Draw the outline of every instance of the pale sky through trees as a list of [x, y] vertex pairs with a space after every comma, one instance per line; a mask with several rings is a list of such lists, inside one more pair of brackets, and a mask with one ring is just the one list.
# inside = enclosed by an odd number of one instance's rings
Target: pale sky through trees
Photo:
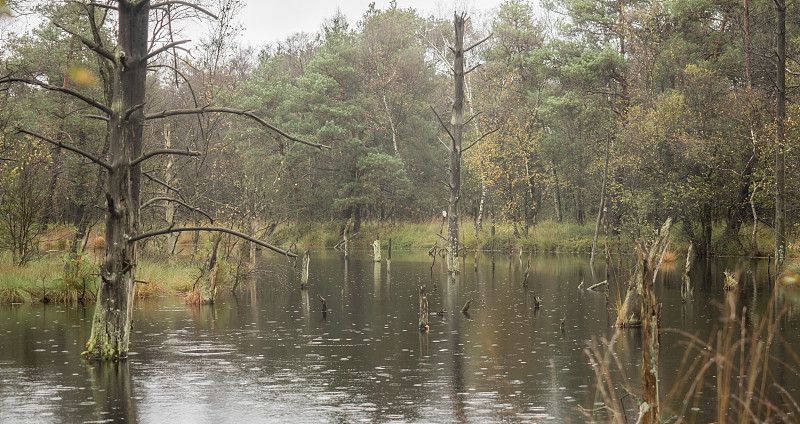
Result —
[[[332, 1], [326, 0], [270, 1], [248, 0], [240, 20], [244, 28], [242, 37], [244, 43], [256, 47], [269, 43], [274, 44], [292, 34], [299, 32], [306, 32], [312, 34], [318, 31], [325, 20], [333, 16], [338, 8], [347, 18], [351, 25], [355, 24], [367, 10], [371, 0], [344, 0]], [[404, 9], [411, 7], [416, 9], [421, 16], [431, 15], [452, 18], [452, 14], [455, 9], [462, 10], [466, 9], [470, 15], [481, 16], [491, 9], [499, 7], [503, 0], [397, 0], [397, 7]], [[375, 4], [378, 9], [389, 8], [390, 0], [376, 0]]]
[[[325, 21], [335, 15], [338, 8], [345, 16], [353, 27], [368, 9], [371, 0], [309, 0], [283, 1], [245, 0], [244, 11], [237, 18], [243, 28], [240, 41], [243, 45], [258, 48], [266, 44], [274, 44], [297, 32], [316, 33]], [[504, 0], [397, 0], [397, 6], [402, 9], [415, 8], [420, 16], [426, 17], [431, 15], [451, 19], [454, 10], [466, 10], [469, 16], [476, 18], [479, 23], [485, 15], [498, 7]], [[10, 32], [23, 33], [40, 24], [36, 16], [23, 13], [22, 15], [0, 17], [0, 41], [9, 36]], [[185, 35], [196, 43], [210, 22], [206, 20], [192, 22], [185, 30]], [[384, 10], [390, 6], [390, 0], [375, 0], [376, 8]], [[19, 4], [28, 7], [35, 5], [37, 1], [27, 1]], [[197, 1], [208, 6], [212, 1]]]

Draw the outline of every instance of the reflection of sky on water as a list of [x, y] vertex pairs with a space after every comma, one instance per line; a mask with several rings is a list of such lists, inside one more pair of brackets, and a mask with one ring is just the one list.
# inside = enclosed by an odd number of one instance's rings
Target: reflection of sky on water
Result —
[[[593, 281], [584, 256], [534, 255], [527, 290], [521, 283], [524, 270], [518, 258], [497, 254], [493, 273], [489, 254], [483, 254], [476, 274], [470, 257], [456, 283], [448, 282], [438, 260], [431, 274], [429, 258], [420, 252], [394, 252], [391, 273], [357, 253], [346, 264], [336, 252], [314, 252], [309, 290], [301, 293], [292, 268], [274, 266], [254, 284], [241, 287], [237, 295], [222, 299], [215, 307], [189, 308], [178, 298], [157, 298], [137, 303], [131, 357], [125, 364], [88, 364], [78, 356], [88, 335], [91, 308], [43, 305], [0, 307], [0, 420], [33, 422], [127, 420], [146, 422], [473, 422], [584, 421], [579, 407], [598, 407], [591, 366], [583, 350], [588, 339], [611, 338], [616, 284], [611, 284], [608, 304], [604, 294], [577, 290], [580, 280]], [[677, 272], [670, 272], [658, 288], [664, 305], [663, 326], [707, 332], [716, 320], [720, 269], [724, 264], [696, 271], [696, 303], [683, 306], [680, 301]], [[668, 387], [680, 374], [684, 346], [675, 334], [662, 334], [661, 383]], [[640, 347], [638, 330], [625, 330], [613, 344], [634, 387], [639, 376]], [[431, 332], [421, 335], [417, 330], [417, 280], [428, 284]], [[740, 301], [756, 310], [766, 299], [767, 287], [755, 294], [743, 290]], [[323, 318], [317, 294], [325, 296], [331, 311]], [[699, 408], [713, 412], [714, 398], [700, 398]], [[468, 299], [473, 300], [468, 316], [458, 312]], [[542, 308], [533, 309], [533, 296], [542, 297]], [[442, 318], [434, 313], [444, 307], [449, 311]], [[631, 416], [635, 405], [627, 404]]]

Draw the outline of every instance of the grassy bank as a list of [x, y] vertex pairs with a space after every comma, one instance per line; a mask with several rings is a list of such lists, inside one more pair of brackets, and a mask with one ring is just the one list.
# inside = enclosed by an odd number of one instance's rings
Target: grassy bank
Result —
[[[99, 282], [96, 274], [99, 267], [99, 257], [92, 253], [88, 253], [72, 259], [65, 254], [46, 254], [19, 267], [8, 254], [0, 254], [0, 304], [39, 302], [72, 303], [91, 302], [95, 300]], [[142, 281], [136, 285], [137, 296], [142, 297], [181, 293], [191, 289], [199, 269], [187, 262], [173, 261], [167, 263], [144, 259], [138, 264], [137, 279]]]
[[[493, 236], [490, 223], [486, 222], [476, 235], [473, 223], [467, 220], [462, 224], [461, 245], [471, 250], [520, 250], [539, 252], [574, 253], [591, 253], [594, 233], [594, 223], [579, 224], [546, 220], [531, 227], [526, 235], [519, 227], [516, 236], [512, 225], [505, 223], [496, 225]], [[441, 232], [446, 237], [446, 226], [442, 228], [441, 218], [420, 223], [399, 223], [393, 226], [371, 222], [363, 224], [351, 242], [352, 247], [367, 248], [379, 236], [384, 249], [388, 247], [388, 240], [392, 239], [393, 249], [429, 249], [435, 245], [442, 246], [442, 238], [437, 234]], [[341, 222], [305, 222], [304, 223], [279, 227], [271, 240], [284, 247], [294, 243], [302, 249], [315, 248], [332, 248], [343, 239], [339, 234]], [[749, 243], [751, 227], [741, 229], [740, 236], [741, 244], [721, 245], [717, 243], [716, 249], [723, 255], [747, 255], [753, 250]], [[770, 227], [760, 226], [756, 242], [758, 255], [770, 255], [773, 248], [773, 233]], [[635, 234], [622, 233], [618, 241], [617, 236], [608, 236], [608, 249], [615, 253], [619, 247], [623, 252], [632, 252]], [[677, 255], [686, 254], [690, 238], [677, 227], [673, 233], [670, 250]], [[605, 252], [606, 238], [601, 230], [597, 248], [600, 253]], [[719, 240], [724, 229], [724, 224], [713, 228], [712, 240]], [[798, 256], [798, 251], [790, 249], [790, 256]]]
[[[102, 252], [104, 241], [97, 228], [89, 238], [86, 253], [77, 258], [70, 259], [64, 252], [68, 247], [72, 231], [68, 228], [60, 228], [48, 231], [39, 250], [46, 253], [23, 266], [17, 266], [8, 253], [0, 253], [0, 304], [51, 301], [69, 303], [94, 300], [98, 284], [96, 273], [99, 268], [99, 256]], [[512, 225], [504, 223], [496, 225], [493, 235], [489, 221], [476, 234], [472, 221], [463, 221], [461, 245], [470, 250], [523, 250], [537, 252], [576, 253], [589, 254], [595, 229], [592, 222], [582, 225], [566, 222], [544, 221], [530, 228], [527, 235], [519, 228], [516, 234]], [[194, 260], [188, 254], [192, 249], [191, 234], [185, 233], [179, 240], [181, 255], [165, 261], [153, 244], [142, 249], [143, 257], [137, 267], [137, 296], [142, 297], [184, 293], [192, 289], [199, 274], [208, 234], [202, 234], [199, 244], [201, 251]], [[443, 240], [439, 235], [440, 231], [446, 235], [440, 218], [419, 223], [404, 222], [393, 226], [372, 222], [364, 223], [350, 243], [355, 248], [368, 248], [378, 235], [385, 250], [391, 238], [393, 249], [410, 250], [427, 250], [436, 245], [442, 247]], [[307, 222], [278, 227], [269, 242], [285, 248], [294, 243], [300, 249], [331, 248], [341, 241], [340, 230], [341, 222]], [[759, 255], [772, 254], [773, 233], [769, 227], [760, 227], [756, 244]], [[634, 234], [622, 234], [618, 240], [616, 236], [608, 237], [608, 249], [614, 253], [620, 248], [624, 253], [632, 251]], [[688, 237], [677, 228], [671, 242], [670, 253], [673, 258], [684, 256], [688, 246]], [[743, 228], [740, 237], [741, 243], [722, 247], [724, 254], [741, 254], [743, 250], [752, 251], [749, 241], [751, 228]], [[222, 289], [235, 271], [232, 266], [226, 264], [217, 271], [225, 275], [218, 279]], [[606, 238], [601, 232], [598, 242], [598, 251], [601, 255], [606, 249]], [[800, 256], [795, 243], [789, 243], [789, 256], [794, 259]], [[714, 228], [713, 240], [718, 240], [724, 228], [720, 226]], [[800, 263], [790, 271], [800, 276]]]

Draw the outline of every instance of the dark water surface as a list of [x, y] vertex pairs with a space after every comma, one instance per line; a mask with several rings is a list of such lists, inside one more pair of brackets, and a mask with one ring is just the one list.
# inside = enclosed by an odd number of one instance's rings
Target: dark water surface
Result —
[[[613, 309], [618, 289], [613, 277], [608, 293], [577, 290], [580, 280], [587, 285], [606, 278], [603, 259], [599, 259], [597, 278], [592, 277], [586, 256], [538, 254], [532, 257], [528, 289], [522, 287], [524, 268], [517, 257], [496, 253], [494, 267], [489, 253], [481, 254], [477, 273], [473, 271], [473, 256], [467, 256], [458, 283], [448, 282], [438, 259], [431, 276], [429, 257], [423, 252], [395, 252], [389, 273], [386, 264], [372, 264], [367, 254], [356, 252], [347, 263], [338, 252], [325, 251], [312, 254], [310, 288], [299, 291], [299, 278], [283, 258], [265, 258], [261, 272], [233, 295], [222, 297], [214, 307], [188, 307], [176, 296], [137, 301], [130, 359], [121, 363], [89, 363], [80, 356], [89, 333], [93, 307], [29, 304], [0, 307], [0, 422], [96, 422], [125, 420], [143, 422], [472, 422], [582, 422], [587, 419], [580, 409], [601, 406], [595, 393], [594, 374], [584, 350], [589, 340], [615, 336]], [[744, 286], [735, 294], [739, 309], [746, 305], [751, 318], [767, 309], [770, 290], [767, 261], [740, 259], [716, 259], [694, 265], [695, 302], [683, 306], [679, 297], [680, 267], [665, 270], [656, 290], [663, 307], [662, 327], [687, 330], [707, 340], [719, 320], [724, 269], [739, 270]], [[664, 396], [684, 370], [685, 337], [672, 333], [661, 334], [661, 391]], [[634, 389], [640, 375], [641, 345], [637, 329], [617, 333], [614, 346]], [[428, 285], [431, 313], [447, 307], [445, 316], [430, 315], [430, 333], [422, 334], [417, 330], [418, 278]], [[716, 397], [707, 387], [692, 407], [698, 421], [713, 421]], [[797, 314], [789, 313], [781, 322], [783, 336], [795, 350], [800, 349]], [[783, 385], [798, 399], [798, 379], [786, 376]], [[324, 295], [331, 310], [323, 317], [317, 295]], [[458, 312], [468, 299], [474, 299], [468, 316]], [[628, 417], [635, 417], [635, 401], [627, 401]], [[542, 297], [542, 308], [533, 309], [533, 296]], [[626, 378], [616, 372], [620, 384]]]

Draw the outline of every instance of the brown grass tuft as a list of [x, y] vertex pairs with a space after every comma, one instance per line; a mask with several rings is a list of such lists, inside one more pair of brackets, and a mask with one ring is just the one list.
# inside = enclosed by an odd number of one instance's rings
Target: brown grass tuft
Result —
[[662, 263], [666, 264], [669, 263], [673, 263], [676, 261], [677, 257], [677, 253], [672, 251], [669, 251], [664, 254], [663, 258]]

